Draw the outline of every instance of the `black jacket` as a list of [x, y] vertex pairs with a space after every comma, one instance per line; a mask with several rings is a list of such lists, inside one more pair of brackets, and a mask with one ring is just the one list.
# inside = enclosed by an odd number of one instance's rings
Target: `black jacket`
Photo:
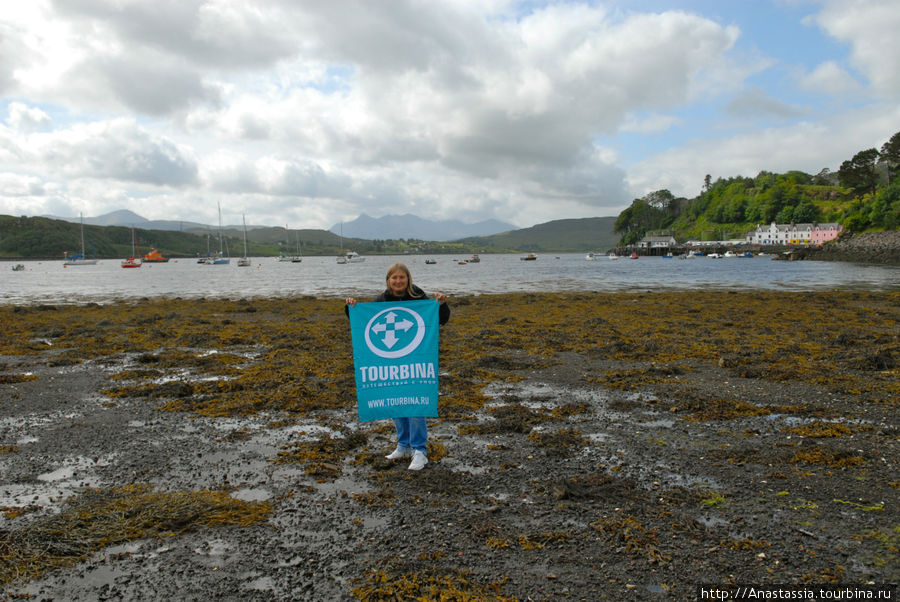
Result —
[[[391, 302], [413, 300], [419, 300], [428, 298], [424, 291], [413, 283], [412, 288], [414, 295], [410, 295], [407, 293], [402, 296], [395, 296], [388, 288], [373, 299], [372, 302]], [[440, 304], [439, 311], [439, 324], [442, 325], [449, 321], [450, 313], [449, 304], [445, 302]], [[349, 306], [345, 306], [345, 313], [349, 315]]]

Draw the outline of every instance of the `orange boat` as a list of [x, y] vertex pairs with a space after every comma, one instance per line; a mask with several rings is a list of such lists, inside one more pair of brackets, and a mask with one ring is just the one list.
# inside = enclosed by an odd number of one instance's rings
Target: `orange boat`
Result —
[[150, 252], [143, 256], [143, 262], [151, 263], [164, 262], [168, 262], [170, 258], [164, 257], [157, 249], [152, 249]]

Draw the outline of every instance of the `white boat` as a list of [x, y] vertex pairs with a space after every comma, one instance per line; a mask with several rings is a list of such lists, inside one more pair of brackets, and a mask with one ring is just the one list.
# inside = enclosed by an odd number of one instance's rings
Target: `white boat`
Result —
[[64, 262], [64, 266], [89, 265], [95, 265], [98, 261], [95, 259], [90, 259], [86, 258], [85, 253], [83, 219], [83, 214], [80, 214], [81, 228], [81, 253], [69, 257], [65, 251], [64, 254], [65, 255]]
[[619, 258], [619, 257], [616, 253], [612, 252], [608, 254], [608, 258], [611, 260], [618, 260]]
[[733, 252], [729, 250], [722, 256], [725, 258], [733, 258], [738, 256]]
[[246, 223], [245, 216], [242, 215], [243, 225], [243, 256], [237, 260], [237, 265], [240, 267], [246, 267], [251, 265], [251, 261], [247, 256], [247, 248], [246, 227]]
[[360, 263], [364, 262], [366, 258], [361, 256], [354, 251], [348, 251], [343, 254], [337, 257], [337, 263], [339, 264]]
[[588, 252], [585, 257], [585, 260], [592, 261], [596, 259], [595, 253], [591, 252]]
[[341, 254], [336, 258], [336, 262], [339, 264], [361, 263], [365, 261], [365, 258], [360, 256], [359, 254], [354, 251], [344, 251], [343, 248], [342, 221], [341, 223], [340, 236]]
[[219, 251], [214, 255], [209, 256], [202, 262], [208, 265], [225, 265], [230, 263], [230, 258], [227, 257], [223, 251], [222, 225], [220, 204], [217, 203], [219, 218], [219, 232], [218, 236], [219, 240]]

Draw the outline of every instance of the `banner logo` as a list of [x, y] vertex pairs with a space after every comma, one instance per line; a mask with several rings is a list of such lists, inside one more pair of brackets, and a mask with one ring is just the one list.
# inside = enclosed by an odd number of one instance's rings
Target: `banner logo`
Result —
[[365, 328], [364, 334], [366, 346], [374, 354], [385, 359], [393, 359], [407, 356], [418, 348], [425, 336], [425, 323], [422, 317], [416, 311], [398, 306], [394, 306], [381, 311], [371, 318]]
[[358, 414], [361, 421], [401, 417], [424, 416], [436, 417], [438, 413], [438, 390], [439, 304], [433, 299], [388, 302], [356, 303], [348, 309], [351, 330]]

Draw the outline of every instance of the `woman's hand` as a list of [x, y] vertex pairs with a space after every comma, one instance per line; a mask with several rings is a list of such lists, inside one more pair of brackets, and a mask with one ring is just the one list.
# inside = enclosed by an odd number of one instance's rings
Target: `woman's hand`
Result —
[[434, 293], [434, 298], [440, 302], [438, 303], [445, 303], [447, 298], [446, 294], [440, 293]]
[[356, 299], [352, 297], [349, 297], [345, 299], [345, 304], [351, 306], [355, 305], [357, 301], [356, 300]]

